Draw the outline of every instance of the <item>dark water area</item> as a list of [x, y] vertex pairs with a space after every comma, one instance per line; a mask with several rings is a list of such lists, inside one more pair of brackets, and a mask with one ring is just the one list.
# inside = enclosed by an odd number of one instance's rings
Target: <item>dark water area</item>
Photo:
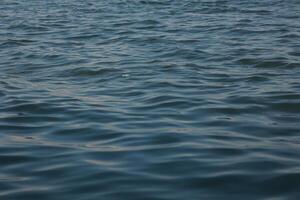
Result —
[[242, 0], [236, 1], [220, 0], [52, 0], [0, 0], [0, 199], [6, 200], [63, 200], [67, 199], [86, 200], [171, 200], [194, 199], [266, 199], [271, 200], [300, 199], [300, 1], [296, 0]]

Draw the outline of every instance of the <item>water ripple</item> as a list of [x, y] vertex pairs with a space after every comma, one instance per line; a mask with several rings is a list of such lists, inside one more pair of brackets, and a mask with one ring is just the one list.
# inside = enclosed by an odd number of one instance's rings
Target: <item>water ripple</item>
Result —
[[299, 127], [300, 115], [300, 24], [300, 6], [297, 0], [284, 1], [278, 0], [247, 1], [207, 0], [200, 1], [190, 0], [119, 0], [103, 1], [65, 0], [61, 1], [1, 0], [0, 6], [0, 199], [82, 199], [86, 200], [103, 199], [143, 199], [160, 200], [183, 199], [300, 199]]

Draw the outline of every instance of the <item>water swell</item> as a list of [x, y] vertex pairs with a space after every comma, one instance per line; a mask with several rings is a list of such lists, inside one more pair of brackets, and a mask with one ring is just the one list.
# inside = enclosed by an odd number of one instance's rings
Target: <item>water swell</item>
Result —
[[162, 200], [177, 199], [297, 199], [299, 195], [299, 121], [300, 117], [299, 50], [299, 4], [296, 0], [285, 2], [279, 0], [247, 1], [232, 2], [223, 0], [211, 1], [178, 0], [172, 1], [141, 0], [83, 1], [30, 1], [0, 1], [0, 8], [0, 167], [0, 198], [7, 199], [158, 199]]

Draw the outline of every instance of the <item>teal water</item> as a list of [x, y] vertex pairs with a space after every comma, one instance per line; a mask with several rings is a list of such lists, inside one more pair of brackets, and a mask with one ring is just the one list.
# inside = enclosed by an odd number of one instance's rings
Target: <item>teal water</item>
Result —
[[300, 1], [264, 0], [259, 1], [199, 0], [77, 0], [0, 0], [0, 199], [17, 200], [56, 199], [94, 200], [98, 199], [111, 200], [251, 199], [288, 200], [300, 200], [300, 10]]

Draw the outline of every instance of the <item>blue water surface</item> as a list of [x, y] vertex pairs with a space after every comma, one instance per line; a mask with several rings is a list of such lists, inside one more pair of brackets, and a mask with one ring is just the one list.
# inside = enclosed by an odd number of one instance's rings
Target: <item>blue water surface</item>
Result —
[[128, 0], [0, 0], [0, 199], [7, 200], [166, 200], [236, 199], [299, 200], [300, 194], [300, 1], [296, 0]]

